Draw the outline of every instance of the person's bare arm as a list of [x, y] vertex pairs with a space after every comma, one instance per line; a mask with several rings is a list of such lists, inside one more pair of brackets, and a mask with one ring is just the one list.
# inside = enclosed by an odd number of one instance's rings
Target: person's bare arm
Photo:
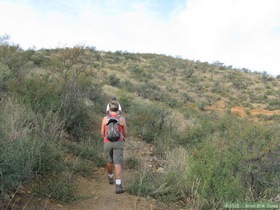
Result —
[[105, 132], [104, 127], [106, 123], [106, 117], [104, 117], [102, 122], [101, 129], [101, 136], [104, 137], [105, 136]]
[[127, 136], [127, 127], [125, 119], [122, 117], [122, 121], [123, 131], [123, 135], [125, 139]]

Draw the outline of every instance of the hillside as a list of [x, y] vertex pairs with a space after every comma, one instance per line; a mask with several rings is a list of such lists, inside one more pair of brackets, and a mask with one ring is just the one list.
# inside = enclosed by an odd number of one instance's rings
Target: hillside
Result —
[[178, 58], [174, 58], [162, 55], [134, 54], [120, 53], [113, 54], [111, 53], [100, 57], [104, 62], [103, 70], [104, 74], [109, 76], [110, 81], [110, 85], [132, 92], [144, 99], [166, 101], [168, 106], [175, 107], [179, 107], [186, 104], [195, 105], [201, 108], [206, 105], [211, 105], [222, 99], [227, 107], [238, 106], [243, 106], [256, 109], [279, 109], [277, 102], [279, 98], [279, 80], [264, 73], [254, 73], [244, 70], [230, 69], [221, 65], [218, 65], [185, 60]]
[[[99, 51], [92, 47], [79, 46], [72, 48], [29, 50], [24, 51], [18, 46], [5, 40], [0, 42], [1, 116], [0, 156], [1, 172], [1, 206], [16, 204], [13, 195], [18, 195], [22, 188], [32, 194], [32, 198], [47, 199], [60, 203], [61, 207], [78, 201], [79, 180], [88, 183], [85, 178], [93, 174], [92, 183], [98, 183], [104, 162], [102, 155], [102, 141], [99, 134], [101, 120], [105, 113], [105, 107], [111, 96], [116, 96], [122, 105], [124, 115], [128, 121], [129, 138], [141, 142], [135, 156], [129, 154], [126, 161], [134, 178], [127, 181], [127, 196], [133, 199], [147, 198], [159, 205], [171, 205], [180, 203], [181, 208], [215, 209], [222, 206], [224, 202], [243, 201], [274, 201], [280, 193], [279, 184], [279, 160], [280, 80], [264, 73], [258, 73], [245, 69], [233, 69], [218, 62], [212, 64], [155, 54], [143, 54], [123, 52], [107, 52]], [[153, 160], [150, 168], [143, 165], [140, 152], [146, 144], [152, 145], [153, 151], [143, 155]]]

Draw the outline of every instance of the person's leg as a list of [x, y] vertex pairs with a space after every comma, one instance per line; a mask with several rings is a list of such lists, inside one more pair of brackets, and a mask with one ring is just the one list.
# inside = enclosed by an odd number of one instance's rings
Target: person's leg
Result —
[[113, 158], [115, 174], [115, 179], [121, 179], [121, 174], [122, 166], [124, 159], [123, 155], [124, 145], [123, 141], [117, 141], [119, 142], [115, 142], [114, 150], [113, 154]]
[[106, 167], [108, 174], [113, 174], [114, 168], [114, 164], [111, 162], [107, 162], [106, 165]]
[[122, 170], [121, 164], [114, 164], [115, 170], [115, 179], [121, 179], [121, 168]]
[[117, 142], [116, 143], [114, 149], [113, 157], [114, 161], [115, 178], [116, 186], [116, 193], [119, 194], [124, 192], [123, 188], [122, 187], [121, 176], [123, 160], [123, 155], [124, 145], [123, 141], [119, 141]]
[[122, 170], [121, 164], [114, 164], [115, 170], [115, 175], [116, 191], [115, 190], [116, 194], [120, 194], [124, 192], [124, 190], [122, 186], [121, 173], [121, 168]]
[[112, 144], [110, 143], [104, 143], [104, 150], [105, 158], [107, 162], [106, 163], [106, 168], [108, 175], [108, 179], [110, 184], [114, 184], [114, 173], [113, 175], [114, 170], [113, 157], [113, 153]]

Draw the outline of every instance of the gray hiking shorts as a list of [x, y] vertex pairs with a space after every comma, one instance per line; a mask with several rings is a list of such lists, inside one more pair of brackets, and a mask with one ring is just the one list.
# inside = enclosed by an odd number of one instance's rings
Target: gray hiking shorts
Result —
[[115, 164], [123, 164], [124, 160], [123, 154], [124, 148], [124, 141], [118, 141], [114, 142], [104, 142], [104, 152], [105, 158], [107, 162], [111, 162]]

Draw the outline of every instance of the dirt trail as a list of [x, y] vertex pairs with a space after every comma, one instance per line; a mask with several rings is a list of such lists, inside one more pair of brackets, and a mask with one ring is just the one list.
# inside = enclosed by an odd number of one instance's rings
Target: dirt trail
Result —
[[[104, 168], [99, 170], [95, 172], [96, 174], [94, 178], [89, 180], [84, 178], [79, 178], [78, 194], [85, 198], [71, 204], [72, 205], [52, 204], [53, 209], [70, 210], [91, 210], [95, 209], [99, 210], [110, 210], [114, 209], [117, 210], [150, 209], [158, 209], [157, 206], [158, 206], [155, 200], [137, 197], [138, 196], [131, 196], [126, 192], [122, 194], [117, 195], [114, 191], [115, 189], [115, 185], [109, 185]], [[124, 186], [125, 188], [127, 181], [125, 177], [129, 176], [129, 172], [126, 170], [124, 170], [123, 178]]]
[[[95, 176], [89, 179], [83, 177], [79, 177], [78, 181], [79, 185], [77, 190], [77, 194], [83, 198], [75, 202], [70, 205], [61, 204], [57, 203], [49, 203], [45, 209], [54, 210], [113, 210], [150, 210], [181, 209], [174, 206], [172, 207], [160, 202], [156, 201], [155, 199], [139, 197], [130, 195], [126, 192], [122, 194], [115, 194], [115, 185], [111, 185], [108, 183], [107, 174], [105, 168], [99, 168], [92, 171]], [[145, 142], [134, 139], [130, 139], [126, 142], [125, 153], [125, 158], [131, 157], [132, 155], [136, 155], [144, 165], [144, 169], [151, 158], [153, 147]], [[126, 187], [128, 183], [133, 177], [134, 171], [131, 169], [123, 168], [122, 180], [124, 188]]]

